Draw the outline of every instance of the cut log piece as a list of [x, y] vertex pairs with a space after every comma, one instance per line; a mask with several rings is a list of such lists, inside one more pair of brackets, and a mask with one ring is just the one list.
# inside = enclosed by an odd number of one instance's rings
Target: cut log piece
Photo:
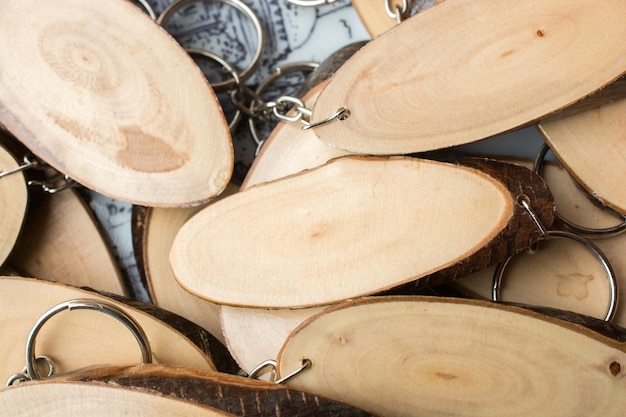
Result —
[[28, 203], [28, 195], [27, 188], [24, 176], [21, 172], [1, 176], [2, 174], [15, 169], [20, 165], [6, 149], [0, 145], [0, 205], [2, 212], [0, 219], [0, 265], [3, 264], [13, 249], [22, 229], [22, 226], [26, 215]]
[[[29, 333], [39, 318], [48, 310], [58, 304], [69, 300], [86, 298], [104, 301], [115, 304], [133, 317], [143, 329], [147, 336], [153, 353], [153, 360], [158, 363], [188, 366], [211, 370], [216, 370], [207, 348], [211, 337], [207, 332], [179, 317], [173, 321], [171, 312], [167, 322], [154, 316], [154, 308], [148, 313], [94, 292], [76, 288], [59, 283], [27, 278], [0, 277], [0, 328], [4, 329], [0, 349], [3, 359], [0, 369], [0, 374], [8, 379], [10, 375], [21, 371], [25, 364], [25, 348]], [[36, 356], [45, 355], [53, 361], [57, 374], [90, 365], [116, 363], [139, 363], [142, 357], [136, 340], [124, 325], [107, 315], [88, 310], [61, 313], [53, 317], [43, 326], [36, 339]]]
[[99, 291], [122, 295], [127, 293], [121, 274], [113, 256], [91, 212], [76, 190], [68, 189], [43, 199], [39, 209], [28, 218], [14, 251], [8, 261], [12, 267], [20, 271], [22, 275], [63, 282], [68, 285], [89, 287]]
[[308, 358], [312, 365], [286, 383], [291, 387], [344, 401], [369, 411], [387, 416], [517, 416], [524, 415], [547, 416], [622, 416], [626, 400], [622, 394], [626, 391], [624, 329], [617, 329], [619, 341], [594, 332], [584, 326], [556, 319], [521, 308], [480, 301], [431, 297], [371, 297], [350, 302], [328, 309], [309, 320], [293, 332], [278, 356], [278, 373], [283, 376]]
[[413, 17], [370, 42], [353, 56], [333, 77], [316, 102], [312, 118], [314, 122], [325, 120], [344, 106], [350, 111], [350, 117], [314, 128], [315, 132], [323, 141], [356, 153], [391, 154], [426, 151], [479, 140], [528, 124], [580, 100], [620, 77], [626, 70], [626, 46], [622, 41], [626, 36], [626, 3], [620, 0], [609, 0], [600, 8], [594, 0], [518, 1], [461, 0], [445, 2]]
[[[358, 15], [371, 37], [375, 38], [398, 24], [397, 19], [387, 14], [384, 2], [376, 0], [352, 0], [352, 4]], [[389, 10], [395, 14], [397, 5], [402, 9], [403, 4], [409, 4], [410, 9], [406, 11], [403, 19], [416, 12], [420, 12], [446, 0], [427, 0], [404, 2], [401, 0], [390, 1], [384, 0], [390, 5]]]
[[[269, 183], [261, 184], [226, 198], [204, 209], [182, 227], [173, 244], [170, 259], [174, 275], [184, 288], [199, 296], [222, 304], [264, 307], [305, 307], [330, 304], [347, 298], [376, 293], [411, 282], [462, 262], [469, 269], [474, 262], [469, 258], [478, 252], [480, 268], [495, 258], [479, 250], [488, 246], [505, 259], [511, 251], [522, 250], [539, 237], [538, 229], [528, 214], [516, 202], [521, 195], [526, 196], [545, 225], [551, 224], [553, 208], [550, 195], [541, 179], [526, 169], [508, 170], [505, 175], [518, 174], [517, 190], [511, 192], [497, 177], [503, 175], [492, 166], [494, 175], [472, 167], [414, 158], [345, 157], [336, 159], [321, 167]], [[507, 240], [494, 242], [495, 237]], [[476, 160], [476, 166], [485, 165]]]
[[[596, 317], [603, 317], [606, 312], [609, 299], [609, 288], [605, 274], [598, 262], [590, 253], [577, 244], [562, 240], [555, 240], [550, 242], [543, 242], [539, 248], [533, 255], [521, 254], [510, 263], [506, 270], [501, 293], [503, 300], [531, 305], [548, 306]], [[558, 164], [546, 163], [543, 170], [543, 175], [554, 196], [557, 209], [561, 215], [577, 224], [590, 228], [608, 228], [620, 222], [617, 218], [597, 207], [576, 185], [566, 170]], [[626, 297], [626, 261], [623, 256], [626, 246], [626, 235], [622, 234], [614, 237], [592, 241], [604, 252], [613, 267], [618, 284], [619, 298]], [[486, 269], [456, 280], [453, 284], [471, 296], [490, 299], [495, 266]], [[626, 309], [618, 309], [612, 323], [626, 328]], [[532, 166], [532, 161], [516, 160], [515, 163], [528, 167]]]
[[[125, 366], [93, 367], [43, 381], [24, 383], [17, 387], [0, 391], [0, 404], [8, 403], [10, 399], [20, 398], [18, 390], [27, 389], [35, 390], [36, 386], [42, 387], [49, 386], [51, 393], [59, 392], [53, 387], [62, 386], [80, 393], [80, 387], [98, 387], [103, 392], [95, 400], [103, 401], [107, 392], [118, 391], [121, 397], [124, 392], [143, 393], [159, 398], [169, 398], [173, 405], [165, 410], [176, 410], [176, 402], [219, 410], [229, 415], [256, 417], [267, 416], [291, 416], [295, 417], [326, 416], [364, 417], [373, 415], [343, 403], [287, 388], [283, 385], [258, 381], [230, 375], [187, 368], [156, 365], [141, 365], [131, 367]], [[43, 408], [43, 400], [50, 398], [44, 395], [42, 398], [32, 397], [32, 402]], [[181, 408], [178, 415], [197, 415], [184, 413], [185, 409]], [[38, 389], [43, 395], [47, 392], [43, 387]], [[156, 409], [150, 403], [150, 409]], [[71, 399], [77, 396], [69, 395]]]
[[[224, 339], [221, 328], [219, 314], [219, 307], [215, 304], [195, 296], [181, 288], [175, 279], [169, 264], [168, 257], [174, 238], [184, 223], [206, 205], [183, 209], [147, 208], [138, 227], [134, 230], [135, 251], [136, 257], [141, 258], [147, 286], [152, 302], [156, 305], [188, 319], [206, 329], [223, 343]], [[215, 201], [227, 195], [233, 194], [238, 188], [234, 185], [230, 185]], [[133, 213], [135, 219], [140, 208], [134, 206]]]
[[[560, 114], [542, 121], [538, 125], [538, 129], [555, 154], [568, 170], [587, 191], [608, 206], [621, 213], [626, 213], [626, 193], [621, 185], [626, 177], [626, 88], [623, 88], [622, 98], [608, 101], [596, 108], [572, 114]], [[626, 87], [626, 77], [616, 81]]]
[[76, 0], [57, 0], [42, 3], [34, 0], [21, 2], [1, 1], [0, 6], [0, 68], [0, 122], [37, 155], [55, 168], [91, 189], [117, 199], [150, 206], [187, 206], [205, 202], [223, 190], [228, 183], [233, 167], [233, 151], [227, 124], [216, 97], [198, 67], [173, 38], [130, 2], [121, 0], [110, 1], [104, 9], [101, 4]]

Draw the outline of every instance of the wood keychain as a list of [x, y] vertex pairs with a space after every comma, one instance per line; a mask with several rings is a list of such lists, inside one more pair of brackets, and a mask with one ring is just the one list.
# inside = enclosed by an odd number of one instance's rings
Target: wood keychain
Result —
[[[76, 299], [84, 299], [107, 302], [121, 309], [133, 318], [144, 331], [150, 344], [153, 361], [159, 363], [181, 365], [212, 370], [217, 370], [209, 350], [212, 344], [219, 344], [204, 329], [170, 313], [162, 313], [157, 319], [154, 306], [147, 309], [148, 313], [136, 307], [147, 305], [135, 303], [131, 306], [94, 292], [69, 286], [59, 283], [28, 278], [12, 277], [0, 277], [0, 284], [0, 318], [3, 336], [0, 348], [3, 357], [0, 374], [5, 378], [21, 370], [24, 365], [24, 351], [29, 334], [37, 322], [55, 305]], [[141, 357], [135, 338], [120, 323], [104, 314], [92, 311], [69, 311], [50, 318], [36, 337], [36, 354], [47, 356], [54, 365], [54, 373], [56, 374], [95, 364], [126, 363], [139, 363]]]
[[[281, 416], [306, 417], [315, 415], [324, 416], [364, 417], [372, 414], [340, 402], [291, 389], [279, 384], [259, 381], [242, 377], [196, 369], [149, 364], [150, 365], [92, 367], [45, 380], [26, 383], [0, 391], [0, 411], [4, 415], [33, 416], [47, 413], [50, 402], [58, 403], [65, 415], [78, 411], [82, 415], [106, 416], [127, 414], [132, 415], [212, 416], [217, 415], [260, 417]], [[23, 413], [14, 405], [28, 403], [28, 413]]]
[[25, 1], [19, 2], [3, 1], [0, 5], [0, 39], [10, 43], [0, 52], [0, 122], [35, 154], [55, 168], [88, 188], [117, 199], [143, 205], [173, 207], [200, 204], [220, 193], [228, 183], [233, 169], [233, 152], [229, 130], [217, 98], [198, 67], [178, 43], [144, 13], [130, 2], [119, 0], [107, 2], [106, 6], [77, 0], [57, 0], [49, 2]]
[[546, 2], [542, 0], [493, 2], [486, 0], [461, 0], [444, 2], [409, 19], [370, 42], [345, 63], [321, 93], [312, 110], [310, 127], [325, 142], [352, 152], [374, 154], [400, 154], [438, 149], [483, 139], [533, 122], [580, 100], [614, 81], [624, 74], [626, 66], [626, 48], [621, 41], [626, 37], [626, 4], [620, 0], [608, 0], [601, 8], [592, 0], [563, 0]]
[[0, 207], [2, 207], [2, 216], [0, 216], [0, 235], [3, 237], [0, 240], [0, 265], [2, 265], [11, 252], [18, 239], [27, 212], [28, 202], [28, 194], [26, 182], [23, 173], [19, 170], [20, 164], [14, 159], [12, 155], [7, 149], [0, 145]]
[[550, 194], [541, 178], [524, 168], [482, 160], [467, 162], [473, 166], [413, 158], [342, 157], [306, 172], [253, 187], [224, 199], [204, 209], [182, 227], [172, 246], [170, 261], [175, 277], [185, 289], [199, 296], [222, 304], [264, 307], [306, 307], [334, 303], [347, 298], [380, 292], [425, 278], [424, 284], [453, 279], [457, 270], [480, 269], [505, 259], [509, 251], [522, 250], [539, 236], [536, 226], [516, 201], [521, 195], [528, 196], [544, 224], [551, 224], [553, 211]]
[[308, 359], [310, 366], [287, 382], [288, 386], [336, 399], [372, 412], [390, 417], [415, 415], [478, 416], [560, 415], [575, 416], [621, 416], [625, 405], [626, 379], [624, 375], [626, 353], [624, 329], [589, 318], [558, 312], [560, 317], [568, 316], [582, 324], [577, 324], [526, 309], [483, 301], [433, 297], [368, 297], [346, 302], [326, 310], [306, 322], [292, 333], [277, 359], [278, 378]]

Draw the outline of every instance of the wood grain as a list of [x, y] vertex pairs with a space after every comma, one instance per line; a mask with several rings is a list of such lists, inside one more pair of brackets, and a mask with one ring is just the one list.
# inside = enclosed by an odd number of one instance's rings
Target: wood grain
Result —
[[353, 56], [332, 78], [313, 108], [313, 121], [323, 120], [345, 105], [351, 112], [350, 118], [316, 128], [315, 132], [324, 141], [349, 151], [376, 154], [406, 153], [438, 149], [481, 139], [528, 124], [578, 101], [620, 77], [626, 69], [626, 54], [621, 40], [626, 37], [626, 4], [619, 0], [609, 0], [600, 7], [593, 0], [515, 1], [463, 0], [443, 3], [411, 18], [370, 42]]
[[32, 0], [19, 2], [4, 1], [0, 3], [0, 38], [4, 42], [0, 55], [0, 122], [36, 154], [55, 168], [91, 189], [117, 199], [150, 206], [188, 206], [205, 202], [223, 190], [228, 183], [233, 167], [233, 151], [227, 124], [216, 97], [198, 67], [174, 39], [130, 2], [119, 0], [110, 1], [104, 9], [99, 4], [75, 0], [60, 0], [41, 2]]

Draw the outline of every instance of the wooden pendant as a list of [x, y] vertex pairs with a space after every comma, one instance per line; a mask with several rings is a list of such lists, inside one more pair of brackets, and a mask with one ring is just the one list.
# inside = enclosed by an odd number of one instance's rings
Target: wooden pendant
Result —
[[480, 301], [431, 297], [372, 297], [353, 301], [328, 309], [306, 322], [289, 337], [278, 358], [278, 374], [283, 375], [309, 358], [312, 365], [287, 383], [290, 387], [337, 399], [372, 412], [390, 417], [414, 415], [479, 416], [559, 415], [576, 416], [621, 416], [626, 402], [622, 394], [626, 392], [624, 330], [614, 327], [615, 340], [582, 326], [520, 308]]
[[[388, 15], [385, 6], [386, 1], [390, 4], [390, 11], [396, 14], [395, 6], [402, 8], [403, 0], [388, 1], [390, 0], [379, 1], [381, 0], [352, 0], [351, 4], [357, 12], [361, 20], [371, 37], [375, 38], [390, 29], [398, 25], [397, 19]], [[420, 12], [439, 3], [441, 3], [446, 0], [428, 0], [420, 2], [419, 8]], [[410, 6], [415, 1], [409, 1], [407, 2]], [[410, 10], [407, 10], [406, 15], [410, 15]]]
[[[142, 259], [143, 270], [150, 297], [154, 304], [188, 319], [207, 330], [222, 342], [224, 342], [219, 315], [219, 307], [211, 302], [197, 297], [182, 289], [175, 279], [169, 264], [168, 257], [174, 238], [184, 223], [206, 205], [196, 207], [175, 209], [155, 208], [142, 208], [135, 206], [133, 210], [133, 215], [136, 220], [141, 209], [146, 211], [141, 215], [142, 221], [132, 223], [141, 225], [134, 232], [134, 245], [136, 256]], [[237, 191], [237, 187], [231, 184], [226, 189], [214, 202]]]
[[[515, 202], [525, 194], [545, 224], [551, 224], [553, 208], [550, 196], [542, 180], [526, 169], [505, 164], [486, 173], [490, 163], [477, 161], [475, 167], [411, 158], [344, 157], [336, 159], [321, 167], [269, 183], [261, 184], [222, 200], [201, 211], [182, 227], [173, 244], [170, 259], [174, 275], [184, 288], [199, 296], [222, 304], [263, 307], [305, 307], [330, 304], [347, 298], [376, 293], [408, 283], [447, 268], [486, 267], [515, 248], [520, 251], [539, 236], [538, 229], [528, 214]], [[467, 259], [477, 253], [480, 259]]]
[[215, 95], [195, 63], [173, 38], [130, 2], [121, 0], [108, 1], [106, 5], [78, 0], [59, 0], [43, 2], [31, 0], [18, 2], [4, 1], [0, 2], [0, 38], [4, 44], [0, 49], [0, 122], [37, 155], [56, 169], [89, 188], [117, 199], [150, 206], [188, 206], [205, 202], [223, 190], [228, 183], [233, 167], [233, 151], [227, 124]]
[[[27, 188], [24, 176], [22, 172], [17, 172], [0, 177], [0, 206], [2, 213], [0, 217], [0, 253], [0, 265], [3, 264], [13, 249], [21, 230], [27, 210], [28, 202], [28, 195]], [[0, 145], [0, 175], [14, 169], [18, 168], [19, 164], [13, 157], [4, 147]]]
[[89, 287], [99, 291], [122, 295], [127, 293], [121, 274], [113, 256], [90, 211], [76, 190], [68, 189], [44, 199], [40, 208], [29, 217], [15, 249], [8, 262], [23, 275], [62, 282], [69, 285]]
[[[9, 410], [8, 404], [24, 399], [31, 409], [45, 412], [51, 401], [60, 401], [65, 408], [90, 411], [92, 406], [96, 412], [111, 402], [110, 395], [117, 399], [118, 410], [133, 410], [128, 415], [163, 415], [165, 411], [177, 416], [218, 415], [258, 417], [282, 416], [305, 417], [316, 415], [321, 416], [365, 417], [371, 414], [342, 403], [288, 388], [282, 385], [254, 380], [236, 376], [188, 368], [154, 365], [93, 367], [46, 380], [26, 383], [0, 392], [0, 403]], [[135, 398], [140, 399], [145, 408], [134, 405]], [[38, 414], [18, 414], [10, 415], [29, 416]], [[120, 414], [95, 414], [106, 416]], [[151, 398], [141, 397], [139, 393], [143, 394]], [[164, 405], [162, 399], [169, 399]]]
[[[187, 321], [165, 312], [167, 319], [156, 318], [153, 305], [148, 313], [94, 292], [76, 288], [59, 283], [28, 278], [0, 277], [0, 323], [4, 332], [0, 347], [3, 360], [0, 366], [0, 375], [7, 377], [21, 371], [25, 364], [25, 347], [29, 333], [39, 318], [54, 305], [70, 300], [87, 298], [109, 302], [122, 309], [139, 323], [148, 337], [155, 362], [166, 364], [181, 365], [212, 370], [216, 369], [208, 350], [209, 342], [213, 340], [207, 332]], [[108, 315], [86, 310], [62, 313], [50, 319], [38, 334], [36, 341], [36, 354], [48, 356], [54, 362], [56, 374], [95, 364], [126, 363], [139, 363], [142, 357], [136, 339], [123, 325]], [[141, 306], [151, 307], [140, 303], [134, 303]]]
[[317, 135], [327, 143], [356, 153], [391, 154], [427, 151], [478, 140], [528, 124], [578, 101], [620, 77], [626, 69], [626, 46], [622, 40], [626, 38], [626, 3], [620, 0], [608, 0], [599, 8], [594, 0], [518, 1], [461, 0], [445, 2], [411, 18], [370, 42], [352, 57], [333, 77], [318, 99], [313, 109], [313, 122], [323, 121], [342, 108], [349, 109], [350, 117], [313, 128]]
[[626, 78], [624, 77], [615, 84], [621, 84], [622, 95], [595, 108], [570, 114], [566, 112], [542, 121], [538, 125], [538, 129], [550, 147], [567, 169], [586, 190], [604, 204], [621, 213], [626, 213], [626, 194], [622, 186], [622, 181], [626, 176], [626, 99], [623, 94], [626, 89]]

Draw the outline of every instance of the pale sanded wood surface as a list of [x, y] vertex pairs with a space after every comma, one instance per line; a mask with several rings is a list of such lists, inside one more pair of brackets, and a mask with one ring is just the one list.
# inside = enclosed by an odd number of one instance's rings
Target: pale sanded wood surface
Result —
[[485, 138], [527, 124], [580, 100], [623, 74], [626, 67], [626, 47], [622, 41], [626, 36], [626, 3], [620, 0], [608, 0], [600, 8], [594, 0], [516, 1], [461, 0], [445, 2], [413, 17], [370, 42], [355, 54], [332, 78], [313, 108], [313, 121], [325, 120], [343, 106], [350, 110], [351, 117], [315, 129], [317, 135], [324, 141], [350, 151], [382, 154], [415, 152], [441, 148]]
[[121, 274], [109, 247], [89, 209], [76, 190], [68, 189], [44, 199], [38, 210], [29, 217], [17, 245], [8, 262], [25, 276], [57, 281], [74, 286], [85, 286], [100, 291], [123, 295], [127, 293]]
[[327, 310], [309, 320], [293, 333], [279, 355], [279, 373], [283, 375], [306, 358], [312, 360], [312, 366], [288, 382], [289, 386], [333, 398], [339, 398], [348, 403], [385, 416], [520, 416], [622, 416], [624, 407], [626, 349], [623, 343], [593, 332], [587, 328], [522, 309], [485, 302], [432, 297], [398, 298], [373, 297], [348, 303]]
[[203, 298], [230, 305], [269, 307], [303, 307], [329, 304], [346, 298], [379, 292], [414, 280], [468, 257], [492, 240], [508, 223], [513, 215], [513, 197], [502, 183], [478, 170], [446, 163], [404, 157], [388, 158], [344, 157], [304, 173], [256, 186], [222, 200], [204, 209], [182, 227], [173, 244], [170, 259], [175, 277], [185, 289]]
[[[302, 130], [300, 124], [292, 123], [279, 123], [267, 139], [259, 154], [255, 159], [240, 188], [244, 190], [253, 185], [280, 178], [322, 165], [331, 159], [349, 154], [349, 152], [330, 146], [319, 139], [312, 130]], [[327, 82], [323, 82], [312, 88], [302, 99], [306, 106], [311, 106]]]
[[[21, 230], [26, 215], [28, 202], [28, 195], [26, 183], [23, 173], [18, 172], [0, 178], [0, 205], [2, 213], [0, 217], [0, 252], [0, 265], [2, 265], [13, 249]], [[18, 167], [18, 163], [8, 151], [4, 147], [0, 146], [0, 173], [9, 171]]]
[[[25, 364], [25, 346], [30, 331], [42, 314], [59, 303], [78, 298], [87, 298], [106, 301], [115, 304], [133, 317], [144, 330], [151, 346], [154, 362], [215, 370], [212, 358], [191, 341], [194, 335], [186, 336], [184, 332], [190, 329], [177, 328], [142, 311], [93, 292], [51, 282], [29, 278], [1, 277], [0, 282], [0, 326], [3, 330], [3, 337], [0, 346], [3, 358], [0, 374], [7, 377], [22, 370]], [[57, 374], [96, 364], [125, 363], [135, 364], [142, 361], [139, 347], [131, 332], [115, 319], [105, 314], [86, 310], [62, 312], [50, 319], [40, 331], [36, 341], [36, 355], [47, 355], [54, 362]]]
[[[136, 254], [142, 257], [149, 291], [152, 302], [156, 305], [184, 317], [201, 326], [224, 343], [224, 338], [221, 328], [219, 314], [219, 307], [215, 304], [195, 296], [181, 288], [175, 279], [170, 267], [168, 258], [174, 238], [183, 224], [207, 205], [203, 205], [198, 207], [177, 209], [153, 208], [148, 211], [144, 222], [142, 251]], [[231, 184], [226, 189], [216, 200], [237, 191], [237, 187]]]
[[[388, 16], [385, 10], [385, 0], [352, 0], [351, 4], [357, 12], [361, 20], [371, 37], [375, 38], [398, 24], [396, 19]], [[427, 0], [422, 2], [424, 7], [431, 7], [437, 4], [441, 3], [446, 0]], [[403, 3], [402, 0], [390, 0], [391, 11], [395, 11], [397, 6], [401, 8]]]
[[[597, 260], [579, 245], [563, 240], [542, 243], [539, 251], [532, 255], [522, 254], [508, 265], [502, 285], [502, 300], [540, 306], [548, 306], [600, 318], [604, 317], [609, 304], [609, 288], [605, 274]], [[552, 163], [545, 163], [543, 174], [554, 196], [557, 209], [561, 215], [577, 224], [592, 228], [606, 228], [618, 224], [619, 220], [607, 212], [602, 210], [589, 200], [585, 193], [578, 188], [566, 170], [562, 166]], [[619, 298], [624, 300], [626, 283], [626, 263], [623, 254], [626, 249], [626, 235], [623, 234], [605, 239], [594, 239], [593, 243], [599, 247], [607, 257], [614, 270], [618, 285]], [[484, 270], [456, 280], [454, 284], [474, 296], [491, 299], [492, 279], [495, 267], [491, 267]], [[626, 328], [626, 309], [618, 308], [613, 323]], [[532, 161], [517, 160], [512, 162], [531, 167]]]
[[626, 98], [622, 98], [609, 101], [599, 107], [570, 115], [556, 116], [538, 123], [538, 129], [559, 159], [586, 189], [591, 194], [608, 206], [622, 213], [626, 213], [626, 193], [621, 185], [626, 177]]
[[0, 5], [0, 38], [3, 44], [0, 50], [0, 122], [36, 154], [51, 165], [89, 188], [112, 197], [138, 204], [160, 206], [187, 206], [201, 203], [213, 197], [227, 185], [233, 169], [233, 151], [227, 124], [215, 95], [197, 66], [176, 41], [131, 2], [120, 0], [107, 2], [107, 6], [79, 0], [60, 0], [41, 2], [32, 0], [19, 2], [3, 1]]

